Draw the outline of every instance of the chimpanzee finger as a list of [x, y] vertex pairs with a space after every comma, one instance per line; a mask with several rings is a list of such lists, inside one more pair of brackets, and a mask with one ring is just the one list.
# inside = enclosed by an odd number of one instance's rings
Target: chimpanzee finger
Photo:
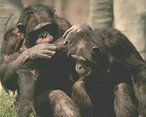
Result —
[[67, 35], [72, 32], [73, 33], [78, 33], [84, 31], [91, 31], [93, 29], [86, 23], [82, 23], [74, 25], [72, 27], [67, 30], [66, 31], [63, 36], [63, 38], [66, 38]]
[[65, 45], [69, 43], [69, 41], [75, 38], [76, 38], [77, 34], [73, 32], [69, 32], [64, 39], [63, 45], [64, 44]]
[[53, 44], [49, 44], [48, 42], [47, 47], [47, 49], [50, 50], [56, 50], [56, 46]]
[[53, 51], [47, 50], [42, 50], [42, 53], [45, 54], [49, 55], [53, 55], [57, 52]]
[[52, 56], [46, 54], [42, 54], [38, 57], [40, 58], [47, 59], [51, 59]]
[[72, 29], [72, 27], [68, 29], [67, 29], [63, 35], [62, 37], [65, 38], [66, 38], [66, 37], [68, 34]]
[[76, 28], [77, 25], [78, 24], [74, 25], [68, 29], [66, 31], [63, 35], [62, 37], [65, 38], [68, 34], [70, 32], [77, 32], [74, 30], [78, 30]]

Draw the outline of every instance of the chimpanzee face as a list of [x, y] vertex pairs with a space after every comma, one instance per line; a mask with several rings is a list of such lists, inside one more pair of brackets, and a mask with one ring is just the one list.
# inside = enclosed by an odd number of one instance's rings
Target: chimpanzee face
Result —
[[56, 17], [54, 15], [55, 10], [45, 5], [38, 4], [34, 4], [34, 5], [31, 6], [31, 5], [24, 9], [21, 14], [18, 22], [17, 27], [25, 34], [29, 47], [31, 47], [37, 44], [42, 43], [52, 43], [52, 42], [62, 36], [61, 31], [59, 31], [59, 27], [57, 22], [56, 21]]
[[[93, 47], [88, 43], [89, 42], [83, 39], [78, 40], [74, 39], [76, 40], [68, 40], [67, 44], [66, 42], [64, 42], [67, 47], [68, 51], [67, 53], [68, 57], [70, 57], [74, 62], [74, 66], [75, 70], [80, 77], [85, 77], [91, 74], [92, 70], [92, 67], [91, 67], [94, 61]], [[66, 39], [65, 41], [67, 41]]]
[[90, 75], [92, 73], [96, 72], [97, 69], [99, 69], [99, 71], [106, 65], [107, 61], [105, 56], [102, 51], [102, 49], [95, 41], [90, 38], [90, 36], [82, 34], [81, 35], [77, 34], [73, 35], [75, 34], [70, 33], [68, 37], [63, 42], [66, 47], [65, 47], [67, 50], [67, 56], [73, 59], [74, 63], [74, 66], [76, 71], [80, 77], [84, 77]]
[[52, 43], [56, 38], [57, 40], [57, 29], [58, 29], [56, 24], [46, 24], [48, 25], [40, 26], [42, 25], [36, 26], [37, 28], [29, 33], [28, 35], [29, 39], [28, 39], [30, 47], [40, 43]]

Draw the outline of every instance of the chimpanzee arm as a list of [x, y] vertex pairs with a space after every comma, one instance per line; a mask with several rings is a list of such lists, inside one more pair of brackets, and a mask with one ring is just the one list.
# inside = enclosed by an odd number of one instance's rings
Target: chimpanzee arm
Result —
[[[1, 67], [4, 67], [5, 65], [5, 71], [4, 80], [6, 80], [10, 77], [24, 64], [25, 64], [26, 61], [32, 60], [36, 58], [43, 58], [50, 59], [53, 54], [54, 56], [55, 52], [56, 51], [52, 51], [55, 49], [55, 46], [50, 44], [40, 44], [36, 45], [34, 47], [30, 48], [23, 52], [15, 59], [11, 61], [7, 62], [4, 62], [7, 60], [3, 59]], [[4, 56], [6, 56], [5, 54]], [[4, 71], [4, 68], [3, 69]]]
[[[46, 43], [44, 44], [39, 44], [27, 49], [21, 53], [20, 54], [18, 49], [15, 49], [12, 53], [11, 51], [10, 53], [11, 49], [17, 48], [16, 47], [19, 43], [18, 38], [16, 35], [15, 38], [13, 38], [11, 37], [15, 35], [11, 35], [4, 39], [3, 43], [1, 59], [0, 72], [1, 80], [4, 82], [8, 80], [10, 78], [14, 76], [15, 76], [17, 70], [23, 65], [27, 62], [33, 60], [37, 58], [43, 58], [50, 59], [55, 53], [55, 51], [56, 47], [54, 45]], [[10, 49], [6, 49], [6, 47], [8, 48]], [[20, 42], [22, 43], [21, 40]]]
[[[11, 82], [11, 84], [14, 84], [10, 81], [5, 82], [4, 77], [4, 76], [6, 72], [9, 67], [9, 61], [11, 64], [11, 61], [15, 60], [19, 54], [18, 50], [19, 50], [22, 45], [24, 38], [23, 39], [24, 35], [19, 33], [18, 34], [18, 29], [16, 28], [11, 28], [13, 29], [9, 29], [4, 35], [4, 38], [2, 42], [1, 53], [0, 69], [0, 76], [2, 84], [6, 89], [12, 89], [12, 87], [10, 88], [7, 84], [7, 83], [10, 84], [7, 82]], [[14, 73], [13, 77], [17, 77]], [[15, 90], [14, 86], [13, 89]]]
[[146, 115], [146, 66], [142, 66], [140, 71], [136, 77], [134, 77], [133, 81], [134, 79], [134, 88], [136, 96], [138, 100], [138, 106], [139, 116], [141, 117], [145, 117]]
[[64, 116], [69, 117], [81, 117], [81, 116], [78, 109], [76, 105], [70, 97], [64, 92], [60, 90], [53, 90], [49, 92], [49, 102], [50, 100], [51, 107], [54, 113], [53, 112], [54, 117], [66, 117]]
[[72, 97], [71, 95], [72, 100], [76, 103], [80, 111], [81, 115], [85, 117], [89, 117], [89, 116], [93, 115], [93, 104], [88, 93], [86, 89], [85, 82], [83, 80], [79, 80], [75, 82], [72, 89]]

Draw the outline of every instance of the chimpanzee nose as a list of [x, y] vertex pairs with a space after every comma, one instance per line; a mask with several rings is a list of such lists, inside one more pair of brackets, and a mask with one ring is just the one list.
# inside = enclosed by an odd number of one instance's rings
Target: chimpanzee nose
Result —
[[43, 32], [41, 35], [41, 38], [46, 38], [48, 34], [47, 32]]
[[42, 35], [37, 39], [36, 44], [45, 43], [50, 43], [54, 41], [54, 39], [52, 35], [48, 34], [43, 34], [45, 35]]

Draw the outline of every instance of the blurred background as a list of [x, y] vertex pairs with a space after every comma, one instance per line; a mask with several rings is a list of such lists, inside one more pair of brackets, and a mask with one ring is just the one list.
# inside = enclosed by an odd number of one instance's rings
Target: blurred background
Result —
[[88, 22], [88, 18], [89, 6], [89, 0], [22, 0], [24, 7], [30, 5], [28, 4], [32, 4], [36, 2], [39, 2], [47, 5], [50, 6], [54, 7], [56, 9], [56, 13], [60, 16], [62, 16], [68, 19], [71, 23], [72, 24], [78, 23], [81, 22]]

